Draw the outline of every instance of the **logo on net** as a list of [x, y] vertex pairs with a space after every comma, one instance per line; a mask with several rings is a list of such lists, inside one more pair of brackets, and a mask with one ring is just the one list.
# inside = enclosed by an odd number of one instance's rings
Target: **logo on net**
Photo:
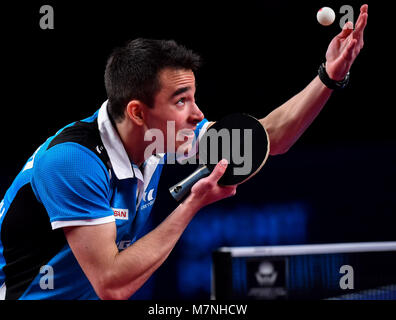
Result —
[[273, 286], [276, 281], [278, 275], [274, 268], [273, 264], [267, 261], [265, 261], [260, 264], [256, 273], [255, 274], [256, 279], [260, 286]]

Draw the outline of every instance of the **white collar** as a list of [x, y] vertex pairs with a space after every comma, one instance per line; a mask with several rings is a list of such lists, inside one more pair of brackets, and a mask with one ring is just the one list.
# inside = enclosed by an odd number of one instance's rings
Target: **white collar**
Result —
[[113, 126], [107, 112], [107, 99], [102, 105], [99, 110], [98, 117], [98, 125], [101, 138], [105, 148], [108, 154], [112, 167], [116, 176], [119, 180], [131, 178], [135, 177], [143, 182], [143, 176], [140, 170], [136, 165], [132, 165], [130, 160], [119, 136], [117, 131]]

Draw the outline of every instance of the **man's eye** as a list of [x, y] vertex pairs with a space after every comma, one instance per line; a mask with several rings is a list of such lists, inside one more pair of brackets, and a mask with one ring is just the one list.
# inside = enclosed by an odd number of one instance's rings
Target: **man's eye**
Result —
[[176, 103], [178, 105], [183, 105], [184, 104], [186, 99], [184, 98], [179, 99]]

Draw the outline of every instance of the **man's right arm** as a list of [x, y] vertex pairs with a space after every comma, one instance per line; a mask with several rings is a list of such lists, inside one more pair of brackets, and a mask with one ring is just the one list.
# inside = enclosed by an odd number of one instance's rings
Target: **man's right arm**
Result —
[[202, 207], [227, 197], [233, 196], [236, 192], [236, 186], [222, 187], [216, 183], [225, 172], [226, 166], [218, 164], [210, 176], [199, 181], [194, 185], [189, 196], [157, 227], [123, 251], [119, 252], [115, 242], [116, 236], [116, 228], [115, 223], [110, 223], [93, 226], [68, 227], [64, 229], [67, 240], [76, 258], [96, 292], [101, 299], [127, 299], [136, 292], [153, 273], [166, 259], [174, 247], [183, 232], [191, 220]]

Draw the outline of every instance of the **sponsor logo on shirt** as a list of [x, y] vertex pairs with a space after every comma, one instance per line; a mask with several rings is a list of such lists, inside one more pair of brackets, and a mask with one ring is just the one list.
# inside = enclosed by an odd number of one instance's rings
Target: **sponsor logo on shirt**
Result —
[[152, 206], [154, 204], [154, 200], [151, 201], [147, 203], [146, 203], [139, 208], [144, 209], [145, 209]]
[[144, 201], [152, 201], [154, 199], [153, 196], [154, 188], [152, 189], [148, 192], [144, 192], [144, 198], [143, 196]]
[[122, 209], [112, 208], [114, 213], [115, 219], [124, 220], [128, 220], [129, 216], [129, 210], [127, 209]]
[[145, 203], [139, 208], [144, 209], [145, 209], [153, 205], [154, 203], [155, 198], [153, 196], [154, 188], [153, 188], [147, 192], [144, 192], [143, 199], [143, 200]]

